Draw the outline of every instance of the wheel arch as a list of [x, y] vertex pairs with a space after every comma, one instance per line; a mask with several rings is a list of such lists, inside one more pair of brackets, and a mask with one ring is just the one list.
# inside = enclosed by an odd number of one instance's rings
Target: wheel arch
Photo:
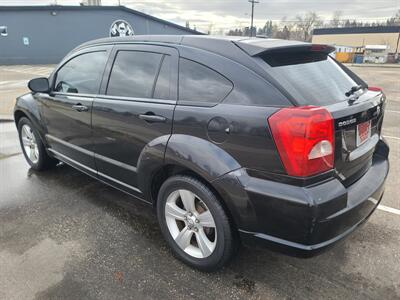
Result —
[[226, 201], [228, 201], [222, 195], [218, 189], [214, 186], [212, 182], [207, 181], [204, 177], [192, 170], [182, 166], [170, 164], [161, 167], [154, 175], [151, 181], [150, 195], [153, 206], [155, 207], [157, 206], [158, 194], [163, 183], [169, 178], [180, 175], [181, 176], [187, 176], [196, 179], [208, 187], [212, 191], [223, 207], [233, 227], [236, 229], [238, 228], [236, 223], [234, 214]]
[[14, 114], [13, 112], [14, 120], [17, 127], [19, 120], [23, 117], [25, 117], [30, 120], [30, 121], [39, 134], [40, 138], [42, 142], [47, 149], [48, 144], [45, 138], [46, 132], [42, 121], [39, 107], [38, 102], [31, 93], [30, 93], [17, 98], [16, 104], [14, 108]]
[[26, 113], [19, 109], [18, 109], [14, 111], [14, 121], [17, 127], [19, 122], [19, 121], [22, 117], [26, 117], [26, 118], [30, 119], [28, 115]]
[[151, 190], [152, 188], [151, 183], [154, 177], [160, 176], [160, 170], [167, 170], [169, 173], [184, 170], [189, 171], [209, 183], [221, 176], [241, 167], [237, 161], [228, 153], [223, 149], [207, 140], [188, 135], [177, 134], [171, 135], [164, 135], [153, 140], [144, 147], [139, 157], [137, 165], [138, 185], [139, 188], [147, 199], [152, 199]]
[[166, 136], [160, 137], [154, 140], [144, 148], [139, 158], [137, 170], [138, 180], [138, 186], [145, 196], [155, 207], [157, 200], [158, 193], [163, 182], [172, 176], [177, 175], [185, 175], [194, 177], [207, 186], [212, 190], [220, 201], [236, 228], [237, 213], [233, 212], [234, 205], [230, 204], [224, 192], [212, 182], [223, 175], [241, 167], [237, 161], [225, 151], [216, 145], [207, 140], [187, 135], [177, 134], [179, 135]]
[[45, 140], [45, 135], [43, 131], [36, 118], [31, 115], [23, 110], [19, 109], [16, 109], [14, 112], [14, 120], [17, 127], [18, 129], [18, 124], [20, 120], [24, 117], [28, 119], [32, 124], [33, 126], [37, 131], [39, 135], [41, 141], [45, 146], [47, 150], [48, 145], [46, 139]]

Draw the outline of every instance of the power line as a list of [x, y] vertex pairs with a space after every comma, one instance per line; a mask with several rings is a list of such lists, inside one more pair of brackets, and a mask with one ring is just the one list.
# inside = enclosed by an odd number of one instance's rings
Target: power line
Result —
[[251, 19], [250, 33], [250, 37], [254, 36], [253, 35], [253, 30], [254, 14], [254, 7], [257, 2], [258, 5], [259, 1], [257, 0], [248, 0], [248, 2], [250, 2], [252, 4]]

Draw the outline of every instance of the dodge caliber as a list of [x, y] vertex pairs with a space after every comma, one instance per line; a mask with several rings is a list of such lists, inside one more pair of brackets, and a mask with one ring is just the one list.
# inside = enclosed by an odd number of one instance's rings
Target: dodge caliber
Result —
[[126, 38], [106, 38], [85, 43], [69, 53], [48, 78], [35, 78], [28, 83], [31, 92], [17, 99], [14, 115], [24, 155], [32, 169], [41, 171], [63, 162], [154, 207], [162, 233], [173, 254], [188, 265], [204, 271], [211, 271], [225, 266], [240, 244], [250, 245], [259, 244], [293, 255], [312, 256], [350, 234], [372, 214], [381, 201], [389, 168], [388, 157], [389, 149], [381, 134], [386, 99], [380, 88], [371, 86], [329, 55], [335, 49], [330, 46], [272, 39], [198, 36], [137, 36]]

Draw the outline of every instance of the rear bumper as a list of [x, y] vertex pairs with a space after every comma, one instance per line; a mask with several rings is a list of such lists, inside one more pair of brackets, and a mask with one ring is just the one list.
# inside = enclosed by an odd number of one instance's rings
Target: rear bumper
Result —
[[243, 170], [236, 171], [221, 178], [219, 183], [227, 185], [233, 180], [233, 175], [241, 185], [241, 189], [232, 187], [227, 204], [233, 215], [243, 243], [252, 245], [261, 243], [275, 250], [289, 254], [301, 256], [311, 256], [326, 248], [345, 237], [366, 221], [378, 206], [383, 196], [385, 181], [389, 170], [388, 149], [384, 141], [380, 141], [370, 169], [357, 181], [347, 188], [337, 179], [332, 179], [314, 186], [302, 187], [251, 177]]
[[[336, 231], [332, 238], [326, 240], [323, 235], [319, 243], [312, 244], [308, 243], [306, 244], [294, 242], [268, 235], [264, 233], [254, 232], [250, 232], [239, 229], [240, 236], [243, 243], [249, 246], [261, 245], [280, 252], [295, 256], [304, 257], [308, 257], [316, 255], [322, 251], [327, 249], [335, 243], [350, 235], [354, 230], [365, 223], [375, 210], [381, 201], [384, 192], [380, 190], [375, 193], [375, 196], [381, 195], [378, 201], [370, 200], [362, 201], [364, 207], [354, 207], [342, 213], [335, 218], [328, 221], [316, 224], [315, 229], [317, 231]], [[356, 214], [360, 215], [363, 210], [365, 214], [355, 218], [352, 214]], [[347, 226], [345, 225], [350, 222], [357, 222], [353, 225]]]

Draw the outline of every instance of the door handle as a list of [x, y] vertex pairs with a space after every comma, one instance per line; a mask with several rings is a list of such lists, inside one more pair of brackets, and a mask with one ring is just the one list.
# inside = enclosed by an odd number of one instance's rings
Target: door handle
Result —
[[152, 113], [148, 113], [144, 114], [140, 114], [138, 118], [146, 121], [150, 123], [164, 123], [168, 119], [163, 116], [156, 115]]
[[79, 112], [84, 112], [89, 110], [89, 108], [88, 107], [83, 105], [79, 103], [77, 104], [72, 106], [73, 109]]

